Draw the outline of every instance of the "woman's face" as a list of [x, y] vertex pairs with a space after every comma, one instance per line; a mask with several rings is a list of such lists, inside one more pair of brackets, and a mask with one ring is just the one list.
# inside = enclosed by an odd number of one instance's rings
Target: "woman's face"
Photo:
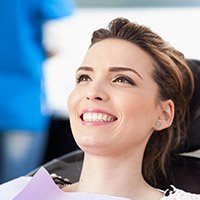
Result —
[[77, 71], [77, 85], [69, 97], [68, 104], [72, 131], [76, 141], [81, 148], [85, 151], [96, 154], [110, 154], [133, 150], [140, 147], [144, 148], [150, 136], [153, 131], [153, 127], [160, 111], [160, 107], [158, 101], [158, 87], [151, 75], [153, 68], [152, 60], [148, 54], [132, 43], [118, 39], [106, 39], [93, 45], [88, 51], [81, 66]]

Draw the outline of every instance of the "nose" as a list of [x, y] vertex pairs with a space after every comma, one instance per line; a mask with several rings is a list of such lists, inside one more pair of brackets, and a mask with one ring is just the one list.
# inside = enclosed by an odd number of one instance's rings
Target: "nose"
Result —
[[105, 85], [104, 87], [101, 83], [101, 85], [91, 85], [88, 89], [87, 94], [86, 96], [87, 100], [94, 101], [107, 101], [109, 98], [107, 93], [106, 90]]

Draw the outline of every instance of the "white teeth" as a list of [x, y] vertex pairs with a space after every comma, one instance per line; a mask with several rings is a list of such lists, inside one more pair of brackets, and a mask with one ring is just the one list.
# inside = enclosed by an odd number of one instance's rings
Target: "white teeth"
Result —
[[97, 118], [100, 122], [102, 120], [102, 116], [103, 115], [99, 114], [98, 113]]
[[108, 116], [107, 115], [103, 115], [102, 120], [105, 121], [107, 120]]
[[114, 121], [114, 117], [104, 114], [100, 113], [84, 113], [83, 116], [83, 120], [86, 121], [94, 121], [92, 122], [97, 121], [110, 122]]

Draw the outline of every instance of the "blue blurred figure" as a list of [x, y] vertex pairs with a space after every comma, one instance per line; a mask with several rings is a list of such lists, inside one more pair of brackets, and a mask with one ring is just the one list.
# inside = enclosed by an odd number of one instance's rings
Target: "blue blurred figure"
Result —
[[73, 1], [68, 0], [1, 0], [0, 13], [0, 184], [18, 176], [25, 174], [36, 167], [41, 164], [47, 138], [48, 116], [42, 113], [42, 109], [44, 105], [44, 92], [42, 89], [42, 83], [43, 75], [42, 64], [46, 57], [46, 52], [43, 46], [42, 41], [43, 32], [42, 31], [43, 24], [48, 20], [60, 18], [72, 14], [74, 7]]

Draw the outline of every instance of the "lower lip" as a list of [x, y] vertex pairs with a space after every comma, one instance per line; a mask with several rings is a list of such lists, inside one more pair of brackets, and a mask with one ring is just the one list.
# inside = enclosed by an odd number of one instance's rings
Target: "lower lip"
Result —
[[82, 121], [82, 124], [86, 126], [95, 126], [106, 125], [113, 122], [115, 121], [110, 122], [98, 121], [88, 122], [90, 121]]

